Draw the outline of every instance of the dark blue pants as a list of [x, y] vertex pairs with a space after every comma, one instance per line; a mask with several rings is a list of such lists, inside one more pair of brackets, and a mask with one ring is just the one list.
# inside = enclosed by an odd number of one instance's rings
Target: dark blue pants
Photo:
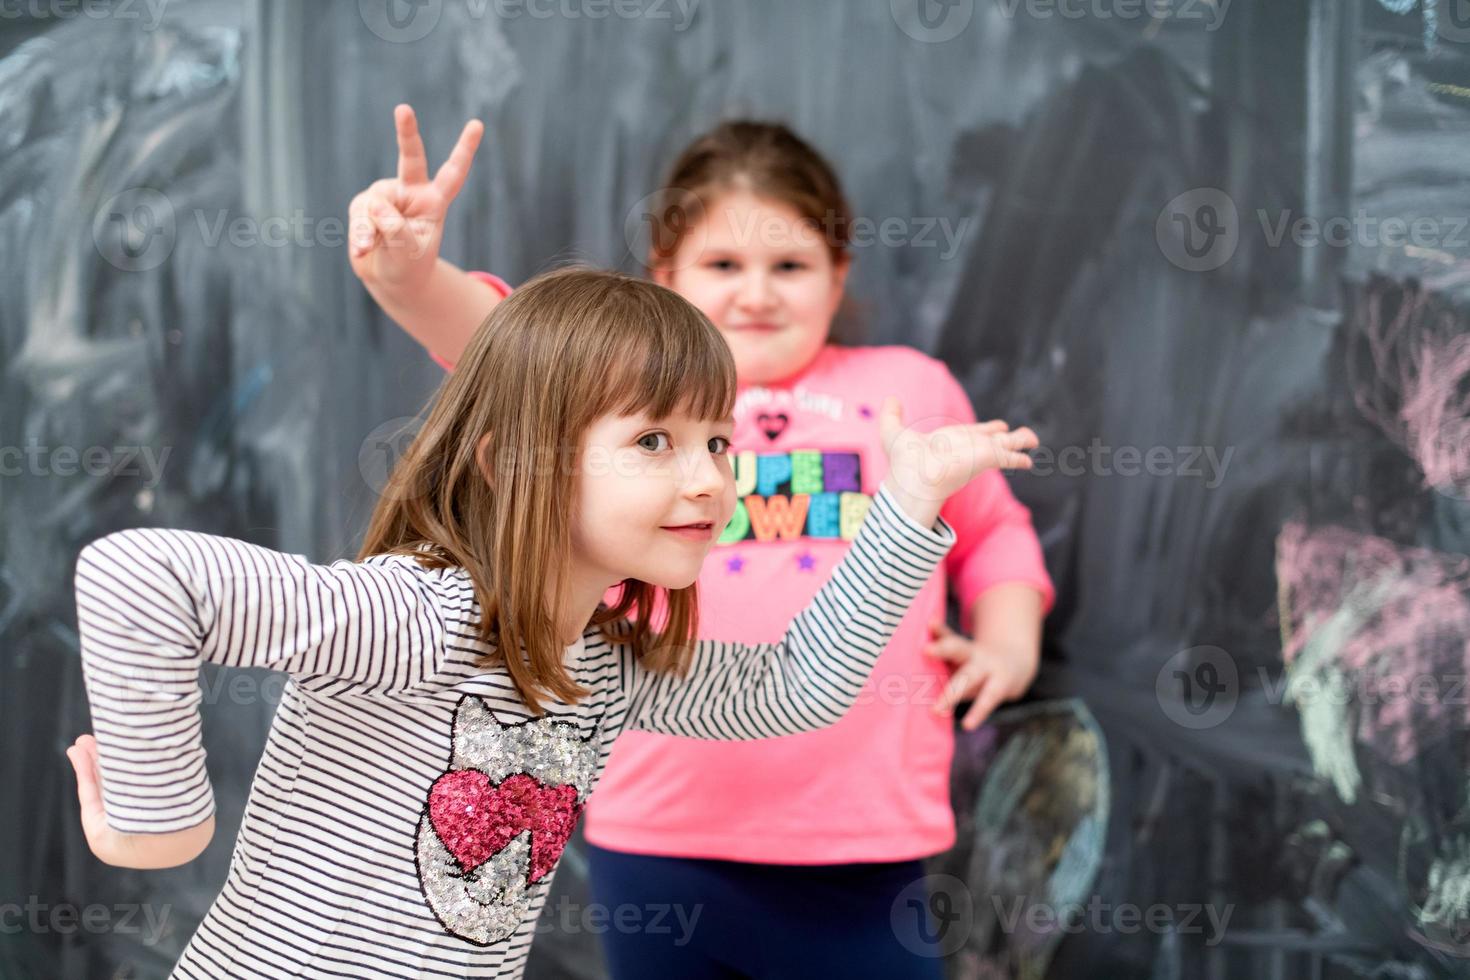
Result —
[[720, 980], [842, 977], [846, 980], [942, 980], [942, 962], [930, 938], [935, 936], [934, 921], [923, 898], [925, 872], [921, 862], [802, 866], [637, 855], [588, 846], [592, 899], [607, 909], [603, 945], [613, 980]]

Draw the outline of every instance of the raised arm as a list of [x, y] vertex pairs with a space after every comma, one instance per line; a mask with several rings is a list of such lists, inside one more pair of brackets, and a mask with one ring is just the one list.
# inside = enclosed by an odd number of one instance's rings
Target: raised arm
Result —
[[625, 727], [707, 739], [741, 739], [778, 736], [817, 729], [835, 723], [849, 709], [907, 609], [953, 543], [954, 533], [942, 519], [925, 528], [902, 511], [892, 490], [885, 486], [876, 496], [856, 539], [825, 585], [777, 643], [757, 645], [700, 641], [686, 677], [646, 670], [627, 652], [621, 668], [630, 709]]
[[405, 561], [309, 563], [304, 559], [225, 537], [170, 529], [131, 529], [106, 535], [81, 550], [75, 580], [83, 675], [90, 703], [107, 828], [127, 834], [164, 834], [194, 827], [214, 814], [200, 734], [198, 669], [203, 660], [227, 666], [261, 666], [287, 671], [300, 678], [335, 679], [337, 691], [407, 690], [433, 671], [443, 648], [444, 622], [431, 589]]
[[467, 123], [452, 153], [433, 178], [429, 177], [427, 155], [412, 108], [401, 104], [394, 109], [399, 155], [397, 177], [378, 180], [354, 198], [349, 207], [350, 242], [349, 259], [353, 270], [382, 309], [441, 362], [456, 363], [475, 330], [503, 296], [502, 292], [439, 257], [443, 228], [449, 206], [462, 189], [484, 129], [477, 119]]

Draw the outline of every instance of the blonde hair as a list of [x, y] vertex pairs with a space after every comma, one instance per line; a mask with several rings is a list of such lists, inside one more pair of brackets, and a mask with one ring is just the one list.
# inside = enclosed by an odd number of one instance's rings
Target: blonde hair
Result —
[[[564, 649], [554, 619], [569, 582], [572, 528], [583, 434], [602, 415], [645, 412], [657, 420], [680, 410], [708, 420], [728, 417], [733, 408], [737, 382], [732, 354], [716, 328], [699, 310], [670, 289], [620, 273], [572, 267], [543, 274], [511, 293], [483, 322], [431, 405], [421, 429], [394, 468], [373, 514], [358, 558], [387, 553], [413, 555], [424, 568], [463, 567], [469, 572], [482, 613], [477, 635], [495, 650], [480, 666], [504, 666], [528, 708], [540, 712], [542, 696], [573, 704], [586, 693], [563, 665]], [[650, 669], [685, 671], [697, 630], [697, 586], [672, 590], [629, 578], [614, 607], [600, 606], [592, 621], [608, 639], [627, 643]], [[652, 613], [661, 604], [662, 619], [656, 631]], [[489, 452], [480, 453], [481, 439], [489, 433]]]

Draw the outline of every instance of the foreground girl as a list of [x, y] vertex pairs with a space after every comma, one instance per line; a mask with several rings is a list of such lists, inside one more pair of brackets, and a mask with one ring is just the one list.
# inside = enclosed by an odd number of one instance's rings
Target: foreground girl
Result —
[[[756, 738], [830, 726], [851, 704], [897, 622], [954, 539], [938, 512], [945, 499], [985, 468], [1028, 465], [1034, 435], [993, 425], [954, 426], [926, 436], [902, 428], [897, 402], [886, 403], [881, 424], [892, 469], [846, 559], [775, 644], [696, 643], [695, 581], [710, 546], [729, 522], [736, 501], [728, 453], [735, 375], [728, 348], [708, 319], [668, 289], [616, 274], [564, 269], [531, 282], [500, 306], [471, 342], [389, 482], [357, 559], [324, 565], [224, 537], [166, 528], [117, 531], [84, 548], [75, 573], [82, 660], [95, 731], [71, 748], [88, 844], [105, 863], [138, 868], [172, 867], [198, 856], [213, 834], [214, 806], [200, 739], [198, 665], [267, 666], [291, 673], [250, 795], [224, 889], [182, 955], [173, 976], [519, 977], [556, 863], [619, 733], [632, 728], [712, 739]], [[612, 608], [600, 601], [615, 586], [621, 596]], [[665, 610], [655, 633], [648, 610]]]

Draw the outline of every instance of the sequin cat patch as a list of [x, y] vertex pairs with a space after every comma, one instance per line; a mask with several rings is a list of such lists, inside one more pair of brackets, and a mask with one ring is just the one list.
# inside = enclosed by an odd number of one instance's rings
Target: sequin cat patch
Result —
[[509, 938], [528, 913], [536, 885], [549, 875], [563, 851], [595, 781], [597, 753], [595, 738], [582, 739], [573, 725], [544, 718], [513, 725], [501, 725], [482, 698], [466, 694], [455, 707], [450, 764], [430, 788], [416, 835], [416, 862], [423, 895], [446, 931], [479, 946]]

